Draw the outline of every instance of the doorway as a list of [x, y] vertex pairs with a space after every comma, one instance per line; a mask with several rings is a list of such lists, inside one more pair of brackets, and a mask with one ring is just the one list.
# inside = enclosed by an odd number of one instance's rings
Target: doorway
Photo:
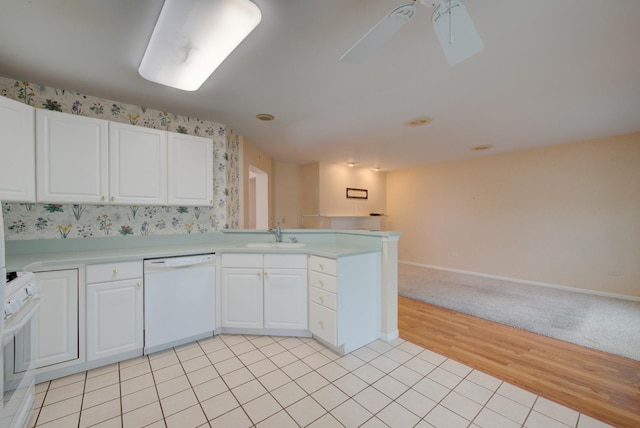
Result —
[[249, 192], [248, 205], [249, 220], [248, 229], [268, 229], [268, 173], [250, 164], [249, 169]]

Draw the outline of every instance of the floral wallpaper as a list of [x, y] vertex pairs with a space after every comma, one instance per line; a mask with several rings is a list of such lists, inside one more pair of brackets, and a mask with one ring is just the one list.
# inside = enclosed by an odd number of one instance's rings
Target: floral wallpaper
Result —
[[112, 205], [32, 204], [2, 202], [2, 210], [4, 218], [5, 236], [6, 240], [31, 239], [80, 238], [122, 235], [136, 235], [183, 234], [213, 232], [225, 228], [237, 228], [239, 224], [240, 189], [239, 184], [239, 136], [221, 124], [78, 93], [0, 77], [0, 95], [40, 108], [186, 134], [209, 137], [214, 141], [214, 206], [192, 207], [123, 206]]
[[87, 238], [109, 236], [179, 234], [202, 233], [219, 230], [225, 226], [217, 215], [214, 208], [204, 207], [178, 207], [86, 205], [3, 203], [2, 206], [5, 226], [5, 239]]

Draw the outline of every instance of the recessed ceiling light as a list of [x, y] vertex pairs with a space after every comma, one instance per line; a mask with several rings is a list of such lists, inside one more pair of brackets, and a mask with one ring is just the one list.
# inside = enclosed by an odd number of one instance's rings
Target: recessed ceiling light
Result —
[[492, 145], [478, 145], [480, 146], [475, 146], [470, 148], [470, 150], [475, 151], [480, 151], [489, 149], [493, 147]]
[[379, 167], [373, 167], [372, 170], [376, 172], [378, 172], [382, 169]]
[[263, 113], [261, 114], [256, 115], [256, 118], [262, 121], [270, 121], [274, 120], [275, 117], [274, 116], [270, 114]]
[[410, 119], [404, 123], [405, 126], [414, 127], [419, 126], [426, 125], [432, 122], [433, 119], [431, 117], [423, 116], [419, 116], [414, 118]]
[[355, 163], [353, 162], [348, 162], [346, 165], [350, 167], [354, 167], [355, 165]]

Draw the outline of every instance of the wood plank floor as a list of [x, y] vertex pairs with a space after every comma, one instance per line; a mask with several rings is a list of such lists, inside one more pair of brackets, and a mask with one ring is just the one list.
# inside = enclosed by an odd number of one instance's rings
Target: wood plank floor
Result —
[[402, 338], [568, 407], [617, 427], [640, 427], [640, 362], [590, 349], [470, 316], [403, 297], [398, 297], [399, 332]]

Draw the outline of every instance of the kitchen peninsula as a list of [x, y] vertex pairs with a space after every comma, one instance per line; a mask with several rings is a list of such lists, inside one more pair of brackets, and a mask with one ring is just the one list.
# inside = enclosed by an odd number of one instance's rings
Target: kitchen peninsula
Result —
[[[86, 343], [100, 341], [94, 336], [104, 331], [107, 338], [128, 337], [124, 334], [115, 335], [103, 321], [114, 317], [109, 308], [118, 306], [92, 304], [88, 298], [96, 281], [88, 279], [89, 272], [105, 272], [105, 280], [98, 285], [105, 291], [113, 290], [116, 285], [131, 284], [127, 293], [122, 293], [128, 300], [124, 306], [132, 313], [119, 315], [136, 319], [143, 310], [140, 295], [145, 292], [142, 277], [142, 262], [149, 259], [215, 253], [215, 333], [270, 334], [312, 336], [339, 353], [347, 353], [379, 338], [388, 341], [398, 337], [397, 318], [397, 244], [400, 232], [372, 232], [368, 231], [289, 229], [282, 231], [282, 242], [278, 243], [264, 230], [229, 230], [203, 234], [67, 239], [25, 240], [7, 241], [7, 269], [17, 271], [33, 271], [45, 281], [62, 285], [62, 295], [73, 289], [70, 300], [56, 300], [56, 306], [42, 312], [60, 322], [60, 343], [71, 336], [71, 356], [39, 368], [37, 374], [38, 382], [142, 355], [141, 331], [132, 331], [128, 342], [97, 353]], [[245, 294], [251, 302], [259, 302], [259, 324], [238, 323], [238, 313], [248, 310], [243, 301]], [[303, 309], [296, 312], [301, 319], [291, 326], [273, 317], [282, 317], [290, 300]], [[296, 272], [298, 292], [291, 293], [291, 274]], [[248, 286], [256, 295], [236, 292]], [[67, 351], [54, 349], [50, 353], [63, 353]], [[96, 314], [96, 308], [108, 313]], [[142, 326], [129, 327], [140, 330]]]

